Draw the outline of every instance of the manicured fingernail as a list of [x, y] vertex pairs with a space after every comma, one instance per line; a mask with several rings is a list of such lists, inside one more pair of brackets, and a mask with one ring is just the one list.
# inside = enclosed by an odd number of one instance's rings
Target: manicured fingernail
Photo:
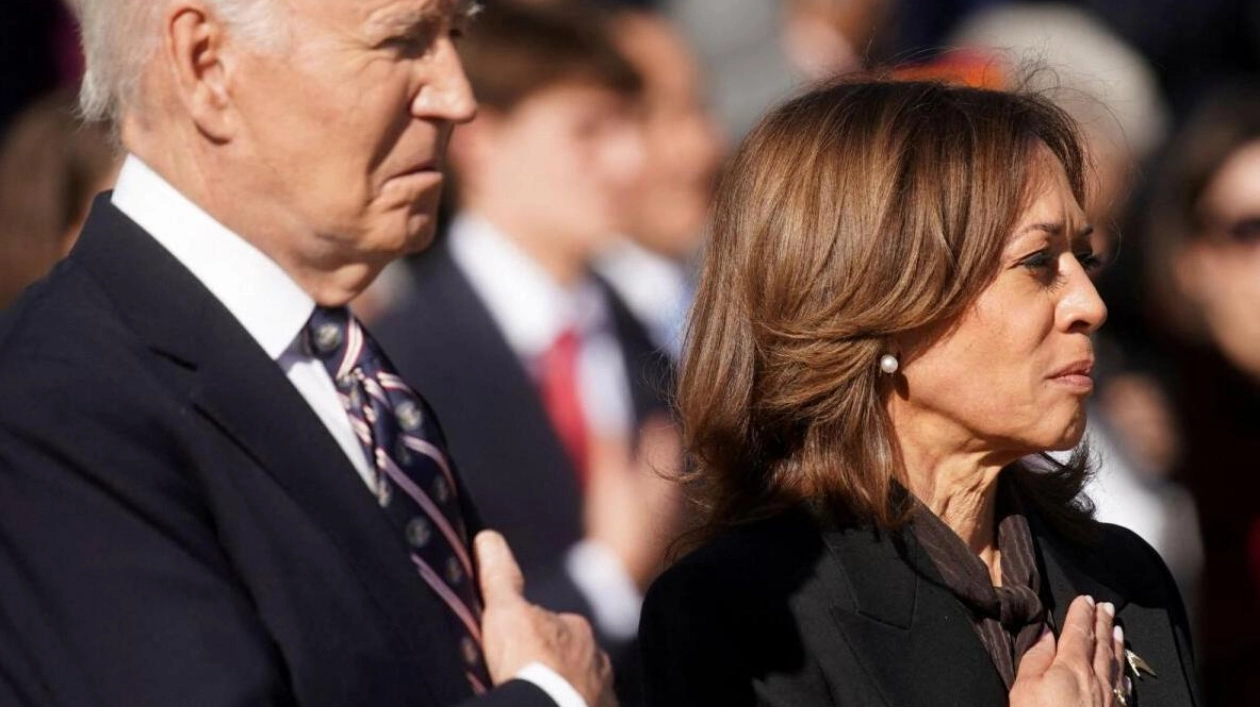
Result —
[[1113, 629], [1113, 636], [1116, 642], [1123, 646], [1124, 642], [1124, 633], [1122, 628], [1117, 624]]
[[1108, 602], [1105, 602], [1100, 605], [1104, 612], [1110, 617], [1114, 618], [1115, 614], [1115, 609], [1114, 605]]
[[1124, 676], [1123, 680], [1124, 690], [1127, 696], [1132, 694], [1132, 682], [1129, 676]]
[[1086, 595], [1085, 598], [1088, 604], [1092, 607], [1096, 606], [1096, 602], [1092, 596]]

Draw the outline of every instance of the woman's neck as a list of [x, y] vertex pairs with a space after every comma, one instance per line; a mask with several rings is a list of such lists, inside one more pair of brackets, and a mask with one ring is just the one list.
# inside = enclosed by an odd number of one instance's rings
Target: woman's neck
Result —
[[919, 501], [935, 514], [963, 540], [988, 566], [995, 585], [1000, 583], [1000, 559], [996, 538], [996, 513], [998, 481], [1002, 468], [1012, 460], [977, 447], [971, 439], [951, 440], [948, 435], [941, 435], [939, 430], [917, 429], [913, 426], [895, 425], [910, 490]]
[[996, 538], [995, 520], [998, 476], [1000, 468], [959, 461], [955, 464], [946, 463], [933, 466], [912, 465], [907, 459], [907, 469], [912, 493], [963, 540], [990, 568], [990, 574], [1000, 580], [1000, 566]]

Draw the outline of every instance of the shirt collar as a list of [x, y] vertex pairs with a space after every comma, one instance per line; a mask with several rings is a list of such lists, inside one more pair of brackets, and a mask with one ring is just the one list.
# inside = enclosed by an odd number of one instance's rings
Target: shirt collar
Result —
[[314, 308], [314, 302], [279, 265], [252, 244], [217, 221], [134, 155], [128, 155], [120, 171], [112, 197], [113, 205], [134, 221], [167, 250], [222, 303], [271, 358], [278, 359], [293, 342], [304, 327]]
[[451, 255], [456, 264], [469, 279], [516, 354], [523, 359], [531, 359], [547, 351], [561, 332], [568, 328], [576, 328], [579, 334], [589, 335], [607, 326], [608, 317], [607, 304], [599, 287], [590, 278], [571, 288], [562, 287], [536, 262], [492, 223], [476, 215], [461, 213], [452, 223], [449, 234]]
[[628, 238], [623, 238], [600, 258], [596, 266], [597, 271], [614, 286], [621, 297], [641, 319], [650, 320], [677, 307], [686, 300], [690, 287], [688, 266], [651, 251]]

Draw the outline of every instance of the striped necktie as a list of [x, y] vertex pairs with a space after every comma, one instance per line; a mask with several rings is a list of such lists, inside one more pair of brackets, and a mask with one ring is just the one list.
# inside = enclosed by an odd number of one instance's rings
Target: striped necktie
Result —
[[481, 608], [476, 591], [468, 538], [452, 469], [436, 419], [426, 402], [396, 374], [384, 354], [346, 307], [319, 308], [312, 314], [305, 331], [310, 352], [323, 362], [331, 376], [351, 425], [375, 471], [378, 501], [388, 518], [404, 536], [410, 550], [410, 558], [421, 577], [450, 610], [449, 615], [469, 682], [476, 693], [484, 692], [490, 683], [481, 648], [480, 619]]

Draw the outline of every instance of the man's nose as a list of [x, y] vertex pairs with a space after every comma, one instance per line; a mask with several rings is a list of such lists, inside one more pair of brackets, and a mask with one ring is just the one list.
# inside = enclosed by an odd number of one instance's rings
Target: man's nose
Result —
[[442, 119], [457, 123], [469, 122], [475, 117], [478, 105], [452, 39], [443, 38], [433, 57], [427, 81], [415, 97], [412, 106], [412, 112], [417, 118]]

